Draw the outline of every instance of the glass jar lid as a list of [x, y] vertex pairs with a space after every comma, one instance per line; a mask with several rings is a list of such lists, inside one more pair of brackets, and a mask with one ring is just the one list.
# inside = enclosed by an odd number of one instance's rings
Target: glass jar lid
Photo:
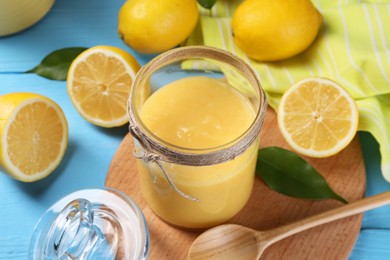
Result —
[[29, 259], [33, 260], [60, 259], [76, 259], [80, 260], [87, 259], [146, 259], [149, 245], [149, 235], [147, 225], [142, 212], [138, 205], [130, 198], [121, 192], [110, 188], [93, 188], [77, 191], [70, 194], [61, 199], [48, 209], [41, 217], [36, 226], [30, 243], [29, 254]]

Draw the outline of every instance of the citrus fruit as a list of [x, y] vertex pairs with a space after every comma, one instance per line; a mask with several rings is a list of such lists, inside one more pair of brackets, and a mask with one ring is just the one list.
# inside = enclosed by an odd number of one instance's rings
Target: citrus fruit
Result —
[[62, 110], [55, 102], [44, 96], [32, 93], [11, 93], [0, 96], [0, 165], [4, 170], [4, 172], [21, 181], [26, 182], [32, 182], [43, 178], [49, 175], [60, 163], [64, 155], [67, 146], [68, 138], [68, 128], [66, 119]]
[[191, 34], [195, 27], [198, 20], [199, 14], [196, 0], [131, 0], [124, 3], [119, 12], [118, 25], [118, 31], [121, 38], [128, 46], [141, 53], [159, 53], [170, 49], [180, 44]]
[[84, 51], [73, 61], [69, 69], [67, 79], [67, 89], [71, 100], [77, 111], [88, 121], [93, 124], [104, 127], [114, 127], [123, 125], [128, 122], [127, 115], [127, 101], [133, 80], [140, 66], [136, 59], [130, 54], [119, 48], [110, 46], [95, 46]]
[[312, 157], [326, 157], [336, 154], [349, 144], [355, 135], [358, 124], [358, 110], [354, 100], [349, 93], [336, 83], [328, 79], [322, 78], [307, 78], [295, 84], [289, 89], [285, 93], [282, 97], [278, 110], [278, 124], [282, 134], [290, 146], [296, 151], [304, 155]]
[[309, 47], [316, 37], [322, 23], [322, 16], [315, 8], [310, 0], [275, 0], [271, 1], [265, 0], [246, 0], [239, 5], [232, 17], [232, 26], [234, 41], [239, 48], [243, 51], [251, 58], [262, 61], [274, 61], [289, 58], [303, 51]]

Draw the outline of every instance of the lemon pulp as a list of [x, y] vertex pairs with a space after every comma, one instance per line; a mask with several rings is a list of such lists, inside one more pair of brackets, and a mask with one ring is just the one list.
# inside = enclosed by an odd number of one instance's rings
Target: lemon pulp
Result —
[[79, 113], [88, 121], [96, 125], [104, 127], [114, 127], [123, 125], [127, 123], [127, 99], [130, 92], [132, 81], [140, 66], [133, 56], [119, 48], [110, 46], [95, 46], [81, 53], [72, 63], [69, 69], [67, 80], [67, 86], [68, 92], [73, 104]]
[[322, 78], [307, 78], [297, 83], [293, 86], [283, 95], [278, 110], [278, 124], [284, 137], [293, 149], [305, 155], [313, 157], [326, 157], [337, 153], [349, 144], [353, 138], [357, 130], [358, 122], [358, 111], [355, 102], [348, 92], [336, 83], [330, 80]]
[[62, 111], [58, 105], [51, 100], [41, 95], [30, 93], [11, 93], [0, 97], [2, 123], [0, 124], [1, 144], [0, 163], [7, 173], [19, 180], [27, 182], [35, 181], [43, 178], [50, 174], [58, 165], [61, 161], [66, 149], [68, 137], [68, 131], [66, 119]]

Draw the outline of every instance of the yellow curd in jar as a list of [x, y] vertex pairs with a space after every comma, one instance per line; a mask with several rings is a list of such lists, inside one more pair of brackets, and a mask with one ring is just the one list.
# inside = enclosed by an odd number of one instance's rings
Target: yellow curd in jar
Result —
[[[242, 136], [249, 129], [255, 118], [255, 112], [249, 100], [228, 84], [225, 79], [218, 79], [201, 76], [193, 76], [169, 83], [152, 94], [145, 102], [140, 111], [140, 117], [146, 128], [163, 141], [179, 148], [184, 148], [186, 152], [199, 153], [215, 149], [231, 142]], [[163, 166], [178, 189], [200, 201], [192, 201], [182, 196], [171, 187], [158, 165], [152, 163], [148, 164], [141, 160], [137, 160], [140, 173], [141, 185], [144, 196], [152, 210], [162, 219], [174, 225], [190, 228], [203, 228], [213, 226], [227, 221], [240, 211], [249, 199], [253, 185], [258, 146], [258, 142], [254, 142], [244, 153], [238, 156], [233, 160], [214, 165], [197, 167], [167, 163], [162, 162]]]

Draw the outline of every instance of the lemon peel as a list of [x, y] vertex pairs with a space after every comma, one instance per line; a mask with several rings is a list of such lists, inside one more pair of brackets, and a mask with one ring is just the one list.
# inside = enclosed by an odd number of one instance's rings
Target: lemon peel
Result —
[[322, 23], [322, 16], [314, 6], [310, 0], [275, 0], [271, 1], [265, 0], [246, 0], [239, 5], [232, 17], [232, 27], [235, 44], [251, 58], [261, 61], [275, 61], [289, 58], [300, 53], [305, 50], [312, 44], [318, 33]]

